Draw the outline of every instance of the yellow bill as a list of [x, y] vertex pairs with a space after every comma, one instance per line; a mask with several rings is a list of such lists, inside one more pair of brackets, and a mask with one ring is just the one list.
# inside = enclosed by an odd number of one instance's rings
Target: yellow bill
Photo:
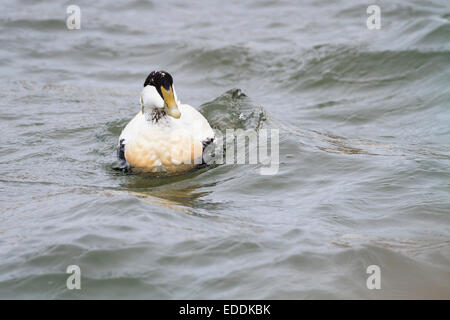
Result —
[[170, 86], [169, 90], [167, 90], [162, 86], [161, 85], [161, 90], [165, 104], [165, 112], [170, 116], [177, 119], [180, 118], [181, 114], [176, 103], [174, 95], [172, 86]]

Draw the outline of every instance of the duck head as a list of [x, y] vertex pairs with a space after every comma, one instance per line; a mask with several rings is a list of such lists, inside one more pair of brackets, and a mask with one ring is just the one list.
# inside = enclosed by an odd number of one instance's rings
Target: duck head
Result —
[[140, 99], [143, 111], [145, 108], [152, 109], [156, 108], [164, 110], [166, 114], [176, 119], [180, 118], [181, 114], [178, 108], [179, 104], [173, 84], [173, 78], [168, 72], [160, 70], [162, 71], [153, 71], [149, 74], [144, 83], [144, 89], [142, 90]]

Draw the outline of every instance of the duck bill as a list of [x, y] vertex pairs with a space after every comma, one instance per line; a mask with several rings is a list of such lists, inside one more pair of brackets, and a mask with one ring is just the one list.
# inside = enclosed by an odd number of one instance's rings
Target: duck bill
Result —
[[181, 114], [176, 103], [174, 95], [172, 86], [170, 86], [169, 90], [166, 90], [163, 85], [162, 87], [161, 85], [161, 90], [163, 97], [165, 105], [165, 112], [170, 116], [176, 119], [180, 118]]

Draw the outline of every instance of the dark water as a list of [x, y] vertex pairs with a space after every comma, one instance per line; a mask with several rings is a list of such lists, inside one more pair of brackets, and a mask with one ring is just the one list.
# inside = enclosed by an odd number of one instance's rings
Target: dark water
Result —
[[[450, 298], [450, 84], [450, 8], [447, 0], [421, 1], [241, 1], [75, 1], [81, 7], [81, 30], [66, 29], [66, 7], [75, 2], [10, 1], [0, 3], [0, 117], [1, 121], [0, 200], [0, 298], [395, 298]], [[280, 129], [280, 167], [277, 175], [263, 176], [255, 165], [224, 165], [177, 177], [154, 179], [124, 174], [111, 169], [116, 164], [115, 145], [123, 127], [139, 109], [138, 95], [149, 71], [162, 68], [172, 72], [181, 101], [199, 107], [216, 129], [265, 127]], [[66, 267], [75, 264], [81, 268], [81, 290], [66, 289]], [[381, 30], [368, 30], [366, 7], [377, 3], [381, 9]], [[381, 270], [381, 290], [367, 290], [367, 266], [378, 265]]]

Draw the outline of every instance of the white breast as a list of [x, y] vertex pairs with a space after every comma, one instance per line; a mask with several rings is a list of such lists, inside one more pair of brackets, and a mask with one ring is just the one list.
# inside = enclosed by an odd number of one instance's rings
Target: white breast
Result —
[[183, 172], [191, 169], [201, 162], [203, 147], [202, 142], [209, 139], [214, 138], [214, 132], [207, 121], [200, 112], [188, 105], [180, 104], [179, 109], [182, 115], [178, 120], [168, 116], [160, 119], [157, 123], [152, 122], [148, 114], [143, 114], [139, 112], [127, 125], [120, 136], [119, 141], [125, 145], [125, 158], [127, 162], [135, 171], [144, 172], [156, 172], [160, 171], [177, 172]]

